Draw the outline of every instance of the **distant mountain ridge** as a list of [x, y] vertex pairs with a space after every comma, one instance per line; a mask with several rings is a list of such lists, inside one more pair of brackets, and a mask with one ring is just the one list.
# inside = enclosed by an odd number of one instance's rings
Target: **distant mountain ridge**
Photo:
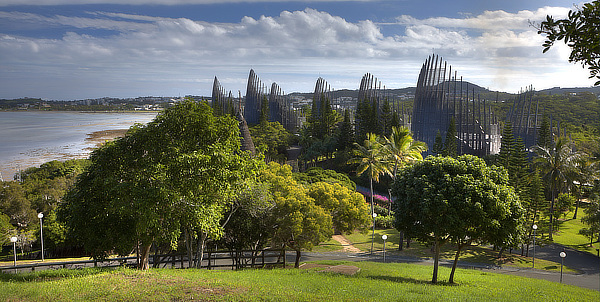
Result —
[[[600, 95], [600, 86], [596, 87], [574, 87], [566, 88], [556, 87], [540, 90], [536, 90], [537, 93], [556, 94], [575, 93], [590, 92], [596, 95]], [[499, 91], [493, 91], [473, 83], [465, 81], [462, 82], [463, 88], [463, 91], [469, 91], [469, 93], [475, 92], [475, 94], [481, 94], [498, 93], [502, 94], [506, 97], [508, 95], [515, 95], [518, 93], [510, 93]], [[407, 88], [387, 89], [381, 91], [390, 96], [410, 95], [414, 95], [416, 91], [416, 87], [405, 87]], [[350, 89], [333, 90], [334, 98], [343, 97], [347, 97], [358, 98], [359, 89], [352, 90]], [[305, 98], [312, 98], [313, 94], [312, 92], [294, 92], [289, 94], [292, 96], [301, 96]], [[449, 82], [450, 90], [454, 89], [455, 81]], [[459, 89], [461, 82], [456, 81], [456, 87]]]

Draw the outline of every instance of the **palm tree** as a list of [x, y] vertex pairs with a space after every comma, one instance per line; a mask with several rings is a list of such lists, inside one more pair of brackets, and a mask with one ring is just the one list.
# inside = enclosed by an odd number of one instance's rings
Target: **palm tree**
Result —
[[[393, 164], [393, 178], [396, 179], [398, 168], [403, 166], [423, 159], [422, 153], [427, 151], [427, 145], [423, 142], [413, 140], [410, 130], [406, 127], [402, 126], [400, 128], [392, 127], [390, 138], [385, 137], [385, 151], [387, 156], [391, 159], [388, 163]], [[400, 234], [399, 249], [403, 249], [404, 234], [401, 230]], [[392, 200], [390, 192], [390, 203]]]
[[400, 128], [392, 127], [392, 132], [389, 138], [385, 137], [385, 151], [392, 160], [393, 164], [393, 177], [396, 178], [398, 168], [402, 167], [406, 164], [412, 163], [423, 159], [422, 153], [428, 150], [426, 143], [419, 141], [414, 141], [409, 129], [407, 127], [401, 126]]
[[[358, 164], [356, 173], [359, 176], [366, 171], [369, 177], [371, 198], [370, 199], [372, 217], [374, 213], [373, 188], [373, 180], [379, 183], [379, 176], [383, 174], [391, 174], [388, 168], [384, 151], [384, 147], [377, 135], [372, 133], [368, 133], [367, 136], [362, 145], [355, 143], [354, 157], [348, 161], [349, 164]], [[373, 222], [373, 227], [371, 253], [373, 252], [374, 238], [374, 220]]]
[[575, 179], [576, 171], [576, 166], [581, 157], [580, 153], [572, 151], [568, 144], [567, 140], [563, 138], [558, 138], [553, 146], [549, 147], [534, 146], [534, 150], [537, 155], [535, 163], [542, 173], [543, 178], [550, 187], [551, 194], [549, 238], [552, 240], [553, 232], [553, 216], [555, 199], [558, 192], [570, 184]]

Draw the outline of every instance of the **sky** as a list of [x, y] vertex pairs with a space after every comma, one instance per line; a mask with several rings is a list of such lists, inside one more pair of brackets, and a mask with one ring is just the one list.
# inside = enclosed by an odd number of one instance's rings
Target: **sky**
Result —
[[568, 62], [569, 48], [560, 42], [547, 53], [542, 53], [543, 38], [532, 25], [544, 20], [548, 14], [562, 19], [578, 2], [553, 0], [365, 0], [347, 1], [325, 0], [299, 1], [265, 0], [0, 0], [0, 99], [32, 97], [50, 100], [70, 100], [107, 97], [210, 95], [215, 75], [225, 90], [244, 95], [249, 72], [252, 68], [268, 88], [274, 81], [287, 93], [313, 91], [317, 78], [323, 77], [334, 90], [357, 89], [364, 74], [371, 73], [387, 88], [415, 87], [420, 70], [427, 57], [433, 54], [439, 55], [465, 80], [493, 90], [515, 92], [530, 85], [539, 90], [554, 87], [586, 87], [594, 85], [587, 70], [578, 64]]

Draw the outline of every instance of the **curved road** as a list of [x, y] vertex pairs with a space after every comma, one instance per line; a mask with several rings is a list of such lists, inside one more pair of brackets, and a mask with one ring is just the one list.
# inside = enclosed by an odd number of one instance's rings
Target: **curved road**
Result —
[[[600, 258], [590, 254], [581, 252], [556, 244], [552, 244], [541, 247], [536, 245], [536, 259], [543, 259], [560, 263], [560, 258], [559, 253], [564, 250], [567, 255], [564, 261], [564, 265], [569, 267], [578, 271], [578, 273], [563, 273], [563, 283], [600, 291]], [[499, 267], [490, 265], [464, 262], [459, 262], [459, 267], [477, 269], [496, 273], [514, 275], [532, 278], [543, 279], [555, 282], [560, 282], [560, 272], [552, 272], [540, 269], [526, 268]], [[381, 252], [373, 253], [375, 254], [365, 253], [331, 252], [302, 252], [301, 261], [332, 260], [355, 261], [383, 261], [383, 256]], [[433, 259], [425, 259], [413, 257], [397, 256], [386, 254], [386, 262], [408, 262], [429, 265], [433, 265]], [[452, 266], [452, 261], [440, 260], [440, 265]]]

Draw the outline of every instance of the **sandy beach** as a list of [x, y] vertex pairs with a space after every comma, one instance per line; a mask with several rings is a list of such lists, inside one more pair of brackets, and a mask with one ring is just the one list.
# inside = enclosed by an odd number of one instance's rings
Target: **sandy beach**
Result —
[[86, 142], [94, 146], [87, 148], [92, 150], [101, 146], [105, 143], [116, 139], [124, 136], [129, 129], [115, 129], [113, 130], [105, 130], [92, 132], [87, 134]]
[[100, 147], [107, 142], [114, 140], [125, 135], [128, 129], [115, 129], [111, 130], [104, 130], [88, 133], [85, 142], [86, 148], [77, 153], [68, 152], [66, 149], [54, 148], [41, 148], [30, 151], [26, 154], [27, 156], [10, 162], [4, 163], [0, 167], [0, 180], [9, 181], [13, 179], [14, 174], [20, 170], [24, 170], [30, 167], [38, 167], [42, 164], [53, 160], [66, 161], [66, 160], [87, 158], [93, 150]]

